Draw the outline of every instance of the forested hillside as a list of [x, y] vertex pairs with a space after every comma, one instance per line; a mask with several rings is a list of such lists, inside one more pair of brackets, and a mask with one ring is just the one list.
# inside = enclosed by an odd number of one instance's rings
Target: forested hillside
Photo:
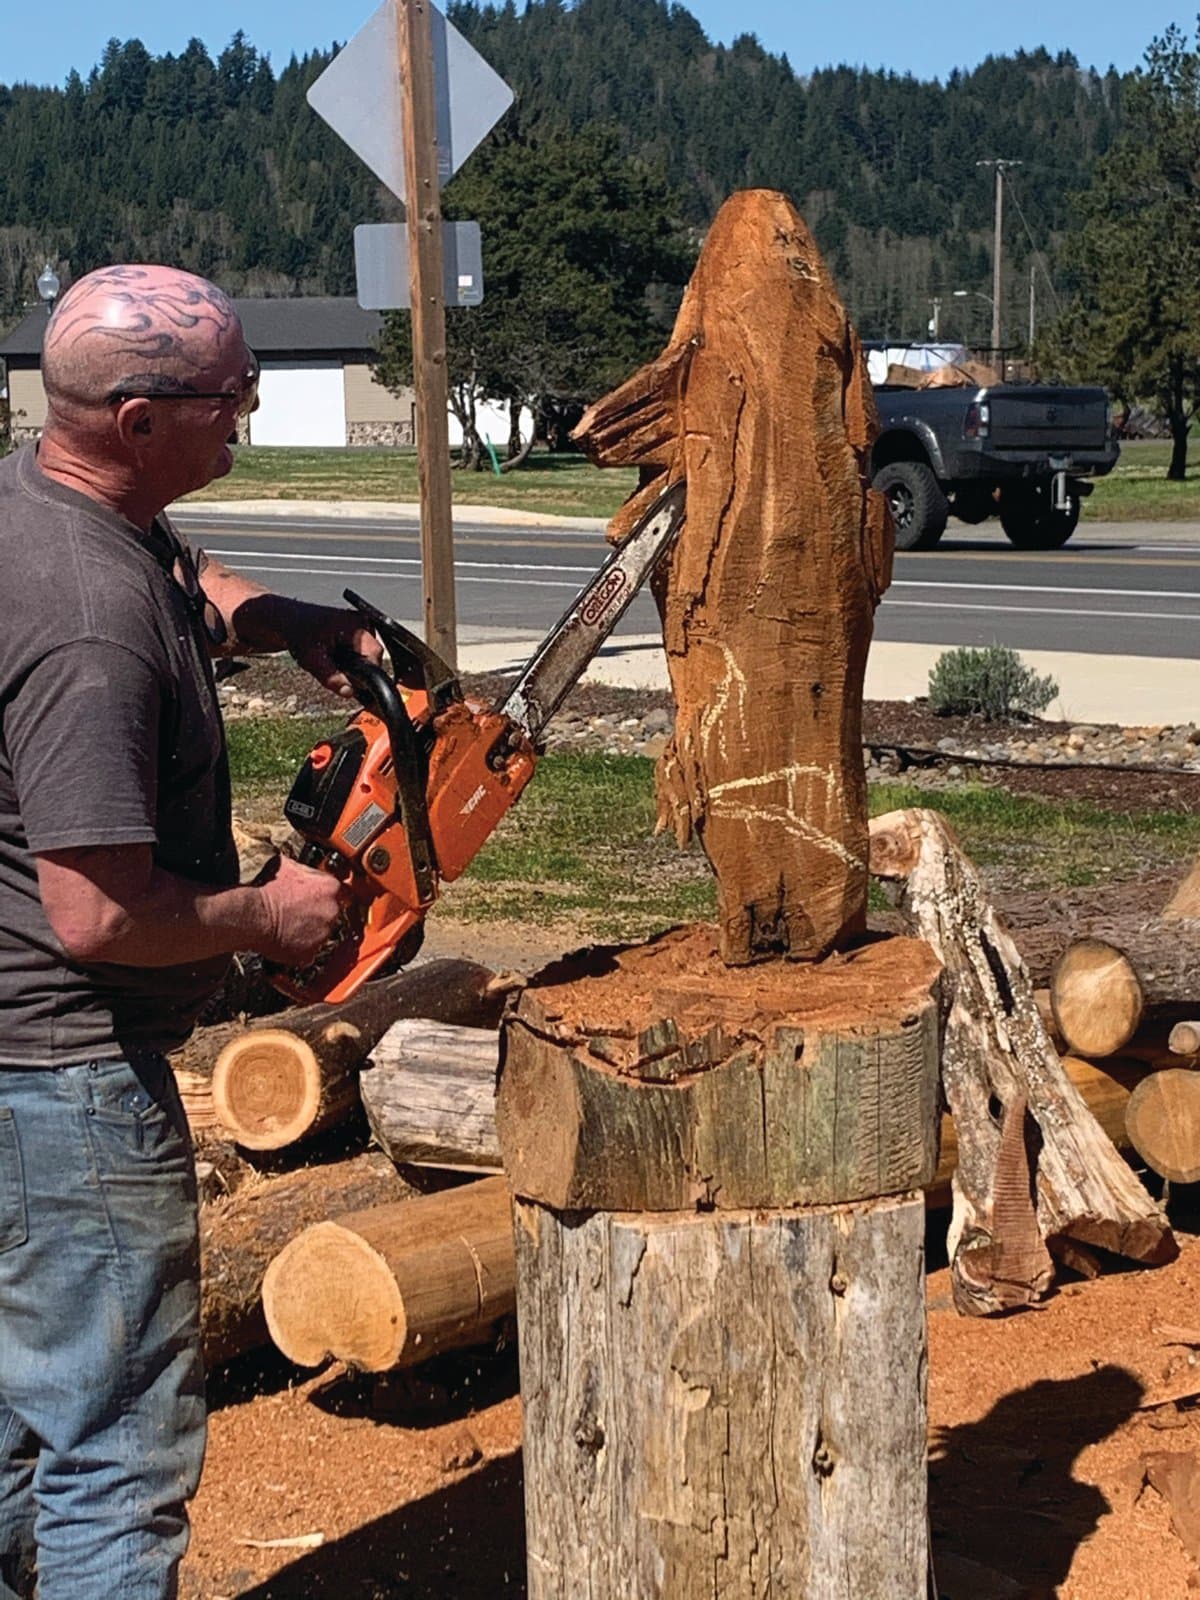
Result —
[[[991, 177], [976, 161], [995, 155], [1018, 160], [1009, 210], [1006, 323], [1023, 327], [1029, 242], [1019, 211], [1043, 249], [1067, 225], [1069, 193], [1087, 186], [1091, 167], [1120, 127], [1122, 81], [1039, 51], [994, 59], [941, 83], [845, 68], [812, 73], [744, 37], [729, 48], [713, 46], [685, 7], [654, 0], [535, 0], [520, 14], [511, 0], [502, 8], [455, 4], [449, 14], [518, 92], [509, 135], [539, 143], [591, 122], [611, 125], [625, 150], [664, 172], [678, 196], [678, 213], [698, 234], [730, 191], [757, 183], [785, 189], [798, 200], [834, 265], [863, 334], [921, 337], [935, 292], [945, 295], [941, 331], [979, 338], [991, 314], [981, 298], [952, 299], [953, 288], [990, 292]], [[74, 74], [63, 88], [0, 87], [0, 322], [12, 321], [48, 256], [70, 277], [114, 256], [158, 257], [187, 264], [242, 294], [351, 293], [353, 225], [394, 213], [389, 197], [305, 105], [304, 91], [330, 58], [320, 50], [275, 70], [240, 33], [214, 62], [197, 41], [180, 55], [152, 58], [139, 41], [113, 42], [86, 80]]]

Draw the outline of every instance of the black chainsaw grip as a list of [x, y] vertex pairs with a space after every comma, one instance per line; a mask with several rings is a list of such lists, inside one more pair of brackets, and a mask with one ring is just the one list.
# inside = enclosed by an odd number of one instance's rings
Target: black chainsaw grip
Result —
[[399, 690], [386, 670], [339, 640], [330, 651], [334, 664], [345, 673], [367, 709], [377, 715], [387, 729], [400, 812], [408, 838], [416, 880], [422, 895], [432, 899], [437, 865], [432, 839], [425, 794], [425, 765], [415, 731]]

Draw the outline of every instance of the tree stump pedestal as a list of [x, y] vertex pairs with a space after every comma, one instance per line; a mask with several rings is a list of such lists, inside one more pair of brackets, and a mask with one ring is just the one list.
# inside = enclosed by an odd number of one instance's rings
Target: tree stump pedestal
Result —
[[923, 1197], [937, 1166], [937, 961], [924, 943], [904, 938], [875, 939], [817, 964], [774, 963], [731, 970], [721, 963], [716, 929], [696, 926], [633, 948], [583, 951], [540, 973], [505, 1024], [496, 1124], [515, 1201], [530, 1599], [747, 1600], [786, 1596], [816, 1600], [925, 1600], [927, 1570]]

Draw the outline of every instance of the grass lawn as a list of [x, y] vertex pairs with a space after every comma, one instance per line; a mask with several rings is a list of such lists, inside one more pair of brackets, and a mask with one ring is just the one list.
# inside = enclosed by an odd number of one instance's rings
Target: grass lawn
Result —
[[[417, 455], [408, 449], [290, 449], [270, 447], [240, 447], [233, 473], [189, 498], [189, 503], [250, 499], [417, 501]], [[492, 472], [452, 472], [452, 490], [455, 504], [496, 506], [570, 516], [612, 517], [636, 482], [635, 469], [598, 469], [577, 455], [553, 455], [537, 451], [514, 473], [498, 477]], [[1165, 477], [1170, 444], [1151, 440], [1125, 445], [1114, 473], [1096, 481], [1094, 492], [1083, 504], [1086, 521], [1200, 520], [1200, 443], [1195, 446], [1197, 461], [1184, 483], [1170, 483]]]
[[[233, 472], [190, 497], [187, 503], [250, 499], [417, 501], [417, 456], [412, 449], [366, 448], [291, 448], [239, 446]], [[596, 469], [581, 456], [535, 451], [518, 471], [498, 477], [492, 472], [451, 472], [453, 499], [458, 505], [488, 505], [564, 515], [611, 517], [636, 483], [636, 469]]]
[[[570, 922], [581, 939], [637, 939], [681, 921], [713, 916], [716, 904], [713, 877], [699, 848], [680, 853], [671, 836], [654, 837], [653, 763], [644, 757], [582, 754], [546, 756], [532, 784], [463, 878], [447, 888], [438, 916], [471, 921]], [[1042, 800], [975, 784], [935, 793], [904, 784], [874, 785], [870, 795], [872, 814], [907, 806], [933, 806], [948, 817], [969, 853], [996, 888], [1050, 891], [1161, 870], [1200, 852], [1200, 817], [1163, 812], [1122, 814], [1089, 805]], [[237, 810], [245, 817], [277, 820], [291, 777], [318, 734], [329, 731], [330, 721], [264, 718], [230, 723], [229, 740]]]
[[1123, 445], [1117, 465], [1108, 477], [1096, 480], [1094, 492], [1084, 503], [1083, 517], [1086, 521], [1179, 520], [1200, 519], [1200, 442], [1192, 440], [1187, 479], [1182, 482], [1169, 482], [1166, 476], [1171, 450], [1169, 442], [1139, 441]]

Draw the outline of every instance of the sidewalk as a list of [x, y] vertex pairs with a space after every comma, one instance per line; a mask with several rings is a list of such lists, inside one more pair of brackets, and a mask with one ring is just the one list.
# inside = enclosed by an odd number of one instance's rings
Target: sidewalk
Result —
[[[1115, 723], [1127, 726], [1187, 724], [1200, 720], [1200, 663], [1184, 659], [1021, 650], [1021, 660], [1039, 674], [1051, 674], [1059, 684], [1059, 695], [1043, 715], [1049, 719], [1086, 723]], [[866, 675], [865, 698], [871, 700], [917, 698], [926, 694], [929, 673], [937, 658], [952, 645], [877, 641], [871, 648]], [[622, 687], [663, 690], [670, 687], [665, 656], [659, 635], [625, 636], [609, 642], [586, 675], [586, 680]], [[539, 641], [536, 636], [497, 636], [489, 630], [463, 630], [459, 653], [460, 669], [469, 672], [515, 671], [523, 665]]]
[[[1022, 660], [1039, 674], [1052, 674], [1061, 691], [1045, 713], [1047, 718], [1134, 726], [1190, 723], [1200, 719], [1200, 664], [1189, 659], [1021, 650]], [[416, 503], [371, 501], [239, 501], [179, 503], [178, 511], [218, 516], [368, 518], [419, 519]], [[865, 689], [867, 699], [905, 699], [925, 695], [931, 666], [950, 644], [877, 642], [869, 657]], [[611, 640], [587, 675], [590, 680], [625, 687], [667, 689], [669, 680], [660, 636], [648, 635]], [[527, 660], [539, 637], [464, 626], [460, 633], [460, 667], [469, 672], [515, 671]], [[1076, 536], [1076, 544], [1200, 544], [1200, 523], [1090, 523], [1085, 520]], [[454, 518], [463, 523], [603, 530], [605, 519], [572, 517], [485, 506], [455, 505]], [[970, 538], [971, 530], [955, 528], [955, 539]]]

